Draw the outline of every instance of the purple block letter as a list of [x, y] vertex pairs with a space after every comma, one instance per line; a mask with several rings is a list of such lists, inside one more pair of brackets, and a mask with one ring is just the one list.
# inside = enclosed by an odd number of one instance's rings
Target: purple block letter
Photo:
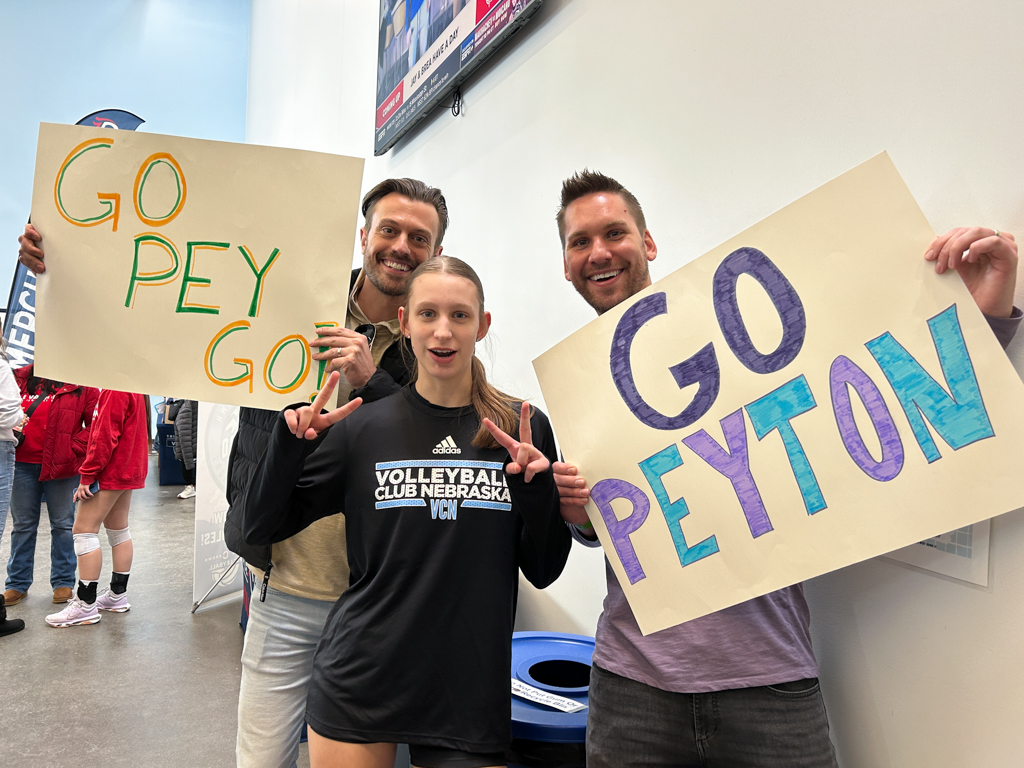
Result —
[[[865, 372], [847, 357], [840, 355], [833, 362], [830, 372], [831, 397], [837, 425], [844, 445], [857, 466], [871, 478], [883, 482], [893, 480], [900, 472], [904, 463], [904, 451], [897, 428], [879, 389]], [[881, 459], [877, 462], [870, 453], [861, 436], [854, 419], [848, 385], [853, 386], [864, 405], [881, 444]]]
[[[792, 284], [766, 255], [756, 248], [746, 247], [736, 250], [723, 260], [716, 271], [713, 282], [713, 294], [715, 310], [721, 330], [730, 348], [742, 364], [755, 373], [764, 374], [780, 370], [793, 361], [801, 349], [806, 333], [806, 318], [802, 303]], [[738, 278], [743, 274], [749, 274], [764, 288], [779, 315], [783, 330], [783, 336], [776, 350], [768, 354], [763, 354], [755, 348], [740, 313], [736, 291]]]
[[[591, 497], [601, 513], [617, 553], [631, 585], [646, 577], [628, 536], [637, 530], [645, 521], [650, 509], [649, 499], [641, 489], [625, 481], [611, 478], [599, 481], [591, 490]], [[632, 512], [620, 522], [611, 505], [612, 501], [619, 498], [626, 499], [632, 504]]]
[[667, 416], [654, 409], [644, 401], [635, 384], [631, 368], [630, 355], [632, 341], [641, 327], [651, 319], [667, 312], [666, 294], [657, 293], [640, 300], [626, 311], [617, 325], [613, 339], [610, 356], [611, 374], [622, 399], [633, 414], [643, 423], [655, 429], [666, 430], [680, 429], [690, 425], [706, 413], [717, 398], [720, 384], [720, 372], [713, 346], [709, 343], [691, 357], [669, 369], [681, 389], [697, 382], [698, 390], [693, 399], [681, 413], [673, 417]]
[[732, 484], [753, 537], [757, 538], [773, 529], [758, 489], [750, 470], [745, 421], [742, 409], [727, 416], [720, 421], [728, 450], [724, 449], [703, 429], [683, 439], [683, 443], [717, 471], [729, 479]]

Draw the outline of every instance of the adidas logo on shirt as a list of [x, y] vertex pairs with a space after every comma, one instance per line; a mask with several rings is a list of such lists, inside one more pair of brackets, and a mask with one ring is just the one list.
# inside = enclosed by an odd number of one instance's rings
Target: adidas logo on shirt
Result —
[[432, 452], [435, 454], [461, 454], [461, 449], [456, 444], [450, 435], [436, 445]]

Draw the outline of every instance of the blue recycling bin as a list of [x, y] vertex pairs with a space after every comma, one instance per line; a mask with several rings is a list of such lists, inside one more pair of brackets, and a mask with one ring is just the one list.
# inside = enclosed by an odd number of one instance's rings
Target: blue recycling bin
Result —
[[157, 426], [159, 477], [159, 485], [177, 485], [184, 486], [185, 482], [182, 473], [181, 463], [174, 455], [175, 438], [174, 425], [158, 422]]
[[509, 755], [509, 768], [582, 768], [585, 764], [585, 742], [589, 697], [589, 681], [595, 638], [581, 635], [533, 631], [513, 633], [511, 677], [536, 689], [583, 704], [585, 708], [576, 712], [565, 712], [515, 696], [512, 697], [512, 743]]

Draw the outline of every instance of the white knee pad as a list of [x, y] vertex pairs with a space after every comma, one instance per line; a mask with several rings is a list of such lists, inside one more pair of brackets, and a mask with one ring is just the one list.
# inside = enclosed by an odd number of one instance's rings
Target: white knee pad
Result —
[[107, 538], [111, 547], [114, 547], [132, 538], [128, 526], [123, 529], [117, 530], [106, 529]]
[[73, 533], [74, 547], [76, 555], [80, 557], [100, 548], [98, 533]]

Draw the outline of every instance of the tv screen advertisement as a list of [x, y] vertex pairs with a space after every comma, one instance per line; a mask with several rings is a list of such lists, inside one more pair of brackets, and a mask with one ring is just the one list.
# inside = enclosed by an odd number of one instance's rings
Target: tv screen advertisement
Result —
[[452, 94], [465, 78], [533, 15], [543, 0], [380, 0], [380, 14], [377, 71], [375, 155], [381, 155], [389, 149], [436, 105]]

